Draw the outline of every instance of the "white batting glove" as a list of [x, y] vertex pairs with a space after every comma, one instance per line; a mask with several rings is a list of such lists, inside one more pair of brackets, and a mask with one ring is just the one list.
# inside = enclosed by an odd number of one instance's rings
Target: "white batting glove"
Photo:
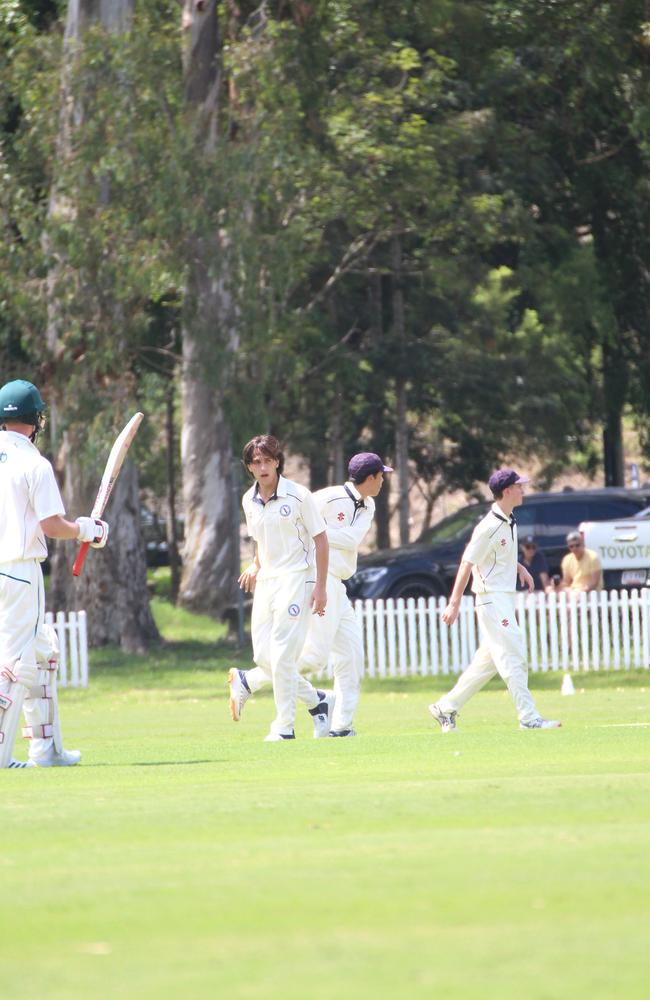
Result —
[[38, 667], [36, 662], [30, 663], [25, 662], [21, 659], [17, 663], [14, 670], [16, 681], [21, 684], [29, 691], [35, 685], [38, 672]]
[[88, 543], [95, 548], [103, 548], [106, 544], [109, 532], [109, 527], [108, 523], [98, 518], [82, 516], [76, 519], [76, 522], [79, 526], [79, 533], [78, 537], [79, 541]]

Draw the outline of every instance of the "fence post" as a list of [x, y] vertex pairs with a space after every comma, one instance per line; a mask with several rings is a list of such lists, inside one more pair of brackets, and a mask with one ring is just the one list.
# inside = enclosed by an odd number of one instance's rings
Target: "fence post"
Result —
[[429, 642], [430, 654], [431, 672], [435, 677], [439, 672], [439, 628], [438, 603], [436, 598], [430, 597], [427, 602], [427, 614], [429, 630]]
[[649, 602], [650, 596], [650, 590], [644, 587], [641, 592], [641, 617], [643, 657], [642, 667], [647, 668], [650, 666], [650, 608]]
[[[438, 620], [440, 640], [442, 671], [445, 675], [449, 673], [449, 631], [446, 626], [443, 627], [439, 616]], [[438, 614], [441, 615], [447, 603], [444, 597], [438, 598]]]
[[388, 672], [389, 676], [396, 676], [396, 626], [395, 603], [394, 599], [390, 598], [386, 602], [387, 632], [388, 648]]
[[385, 607], [383, 599], [378, 599], [375, 603], [376, 644], [377, 660], [377, 668], [380, 677], [386, 677], [386, 622]]
[[459, 674], [462, 669], [462, 665], [460, 657], [460, 639], [459, 634], [461, 617], [465, 611], [465, 598], [461, 599], [460, 612], [456, 620], [450, 629], [451, 655], [451, 667], [454, 673]]
[[415, 598], [409, 597], [406, 603], [406, 617], [408, 641], [409, 660], [407, 672], [414, 676], [417, 672], [417, 632], [415, 608]]
[[610, 634], [608, 610], [609, 607], [608, 592], [604, 590], [600, 592], [598, 602], [600, 626], [601, 644], [601, 664], [606, 671], [609, 667], [611, 657], [610, 640]]
[[406, 620], [405, 603], [402, 598], [398, 598], [396, 602], [397, 631], [398, 641], [398, 660], [399, 658], [398, 671], [400, 676], [406, 676], [406, 670], [407, 647], [406, 634]]
[[588, 610], [589, 622], [591, 629], [591, 657], [593, 669], [597, 671], [600, 669], [601, 661], [600, 636], [598, 609], [598, 591], [591, 591], [588, 596]]
[[610, 606], [611, 620], [612, 642], [614, 669], [619, 671], [621, 664], [620, 631], [620, 606], [618, 590], [610, 592]]
[[538, 650], [537, 627], [537, 595], [535, 593], [526, 595], [527, 616], [528, 620], [529, 650], [529, 662], [534, 672], [538, 672]]
[[366, 650], [366, 656], [368, 663], [368, 670], [369, 676], [374, 677], [376, 672], [374, 632], [374, 605], [371, 599], [367, 599], [364, 603], [363, 607], [365, 622]]
[[59, 676], [58, 683], [60, 687], [66, 687], [68, 682], [67, 663], [67, 639], [65, 627], [65, 613], [60, 611], [56, 615], [55, 627], [59, 642]]
[[428, 672], [429, 656], [428, 652], [427, 631], [427, 606], [424, 597], [419, 597], [417, 604], [417, 612], [419, 651], [420, 658], [419, 663], [419, 672], [421, 676], [426, 676]]
[[80, 662], [80, 682], [83, 687], [87, 687], [89, 680], [88, 644], [87, 633], [87, 616], [85, 610], [80, 610], [78, 614], [79, 642]]
[[[538, 613], [539, 635], [540, 650], [541, 668], [543, 672], [547, 672], [549, 667], [548, 619], [547, 605], [545, 593], [542, 592], [535, 595]], [[549, 607], [550, 605], [550, 597], [555, 595], [549, 595]]]
[[639, 592], [635, 587], [630, 596], [630, 604], [632, 611], [632, 647], [634, 651], [634, 658], [632, 662], [633, 667], [641, 667], [641, 625], [639, 603]]
[[629, 606], [629, 591], [623, 590], [620, 596], [620, 609], [621, 627], [623, 650], [623, 661], [625, 669], [629, 671], [630, 665], [630, 629]]

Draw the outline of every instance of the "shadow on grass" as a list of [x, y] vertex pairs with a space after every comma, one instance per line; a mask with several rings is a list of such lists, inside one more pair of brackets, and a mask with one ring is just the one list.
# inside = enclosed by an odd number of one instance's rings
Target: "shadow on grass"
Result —
[[115, 762], [103, 761], [92, 764], [84, 764], [84, 769], [108, 767], [113, 768], [117, 766], [132, 767], [148, 767], [171, 766], [189, 766], [205, 764], [227, 763], [227, 760], [223, 758], [207, 758], [205, 759], [179, 760], [167, 760], [144, 762], [137, 761]]

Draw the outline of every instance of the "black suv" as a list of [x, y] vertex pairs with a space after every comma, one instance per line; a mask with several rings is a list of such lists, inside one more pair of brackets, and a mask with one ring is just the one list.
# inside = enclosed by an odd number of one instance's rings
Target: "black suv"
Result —
[[[345, 583], [351, 599], [446, 596], [450, 593], [462, 554], [476, 524], [491, 506], [489, 502], [472, 504], [447, 517], [427, 531], [419, 541], [397, 549], [382, 550], [360, 559], [357, 572]], [[548, 561], [551, 575], [558, 574], [562, 557], [567, 551], [565, 541], [567, 533], [584, 521], [614, 520], [632, 516], [650, 504], [650, 489], [603, 488], [583, 491], [567, 489], [559, 493], [536, 493], [525, 496], [523, 505], [514, 510], [520, 541], [525, 535], [532, 534]]]

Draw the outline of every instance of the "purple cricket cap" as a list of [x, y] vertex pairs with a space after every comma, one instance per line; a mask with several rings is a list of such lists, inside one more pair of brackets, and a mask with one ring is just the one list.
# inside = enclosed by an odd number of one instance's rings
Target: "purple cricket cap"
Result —
[[524, 484], [530, 482], [529, 477], [521, 476], [513, 469], [506, 468], [495, 471], [490, 477], [488, 481], [488, 485], [493, 494], [499, 493], [508, 487], [517, 484]]
[[381, 459], [376, 453], [357, 453], [350, 459], [348, 467], [348, 473], [351, 479], [356, 480], [362, 480], [368, 476], [377, 474], [379, 472], [394, 472], [393, 468], [385, 465]]

